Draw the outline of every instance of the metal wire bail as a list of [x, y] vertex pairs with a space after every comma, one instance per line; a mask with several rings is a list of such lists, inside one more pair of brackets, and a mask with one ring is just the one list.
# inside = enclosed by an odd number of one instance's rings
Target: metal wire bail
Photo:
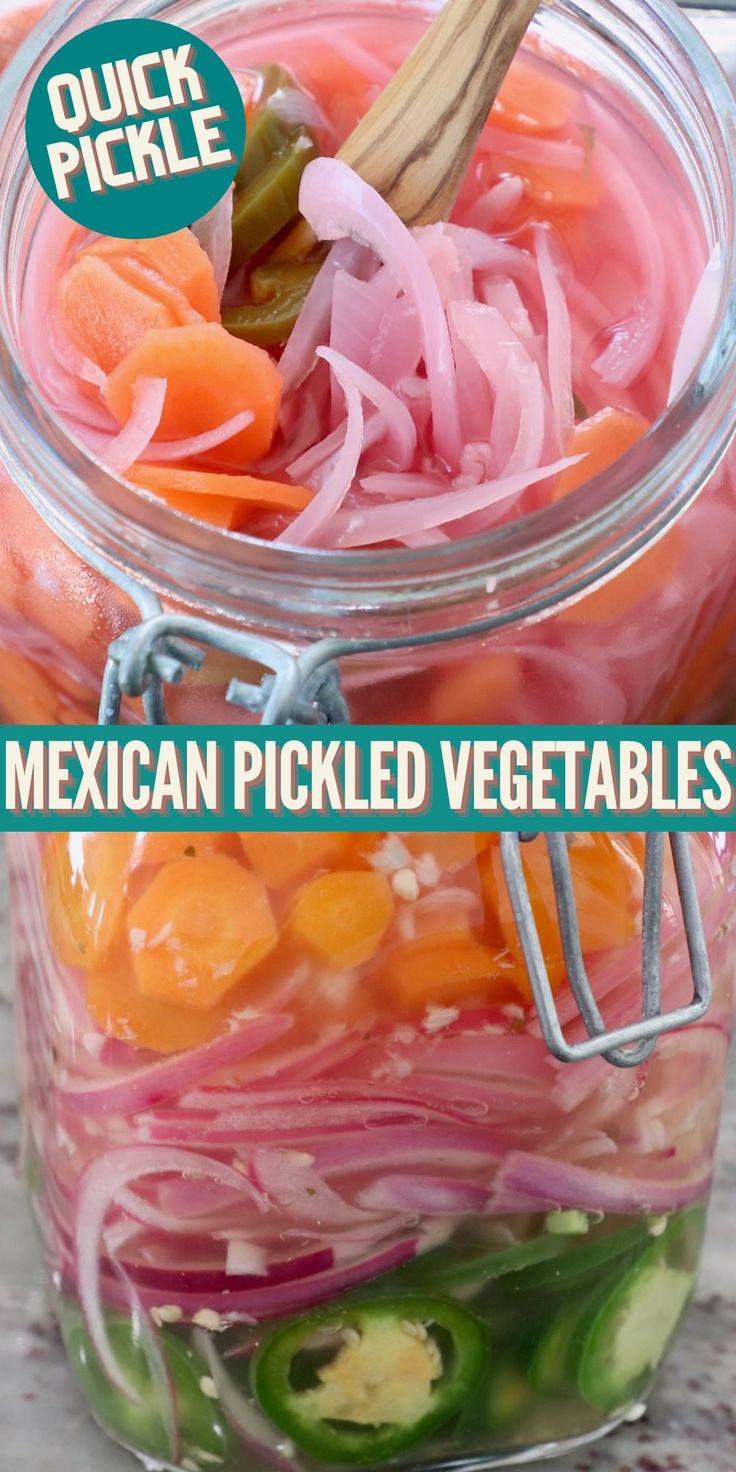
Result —
[[187, 668], [201, 669], [208, 647], [256, 663], [273, 673], [264, 675], [258, 684], [233, 679], [224, 695], [229, 702], [260, 716], [265, 724], [332, 724], [349, 720], [348, 710], [340, 689], [337, 666], [332, 657], [332, 641], [325, 640], [296, 656], [278, 643], [185, 614], [158, 612], [143, 619], [110, 644], [103, 681], [98, 716], [99, 724], [115, 724], [119, 721], [122, 697], [141, 698], [148, 723], [167, 724], [164, 686], [179, 684]]
[[[642, 915], [642, 1018], [622, 1027], [608, 1030], [593, 994], [584, 963], [566, 834], [554, 833], [544, 834], [550, 862], [561, 940], [568, 979], [588, 1036], [586, 1041], [570, 1044], [563, 1033], [535, 920], [521, 856], [521, 841], [539, 841], [540, 835], [502, 833], [500, 839], [503, 870], [543, 1037], [553, 1055], [563, 1062], [574, 1062], [601, 1055], [618, 1068], [635, 1067], [650, 1056], [660, 1035], [683, 1028], [703, 1017], [713, 996], [710, 967], [687, 833], [646, 833]], [[671, 848], [693, 983], [693, 999], [688, 1006], [661, 1013], [662, 976], [661, 935], [663, 874], [666, 839]]]

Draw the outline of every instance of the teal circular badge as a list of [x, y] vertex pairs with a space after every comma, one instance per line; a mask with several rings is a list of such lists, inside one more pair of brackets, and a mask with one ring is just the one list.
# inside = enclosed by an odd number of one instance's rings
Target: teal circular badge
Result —
[[66, 215], [93, 232], [120, 238], [155, 237], [192, 224], [215, 205], [232, 183], [246, 142], [244, 106], [235, 78], [218, 55], [193, 34], [162, 21], [140, 19], [107, 22], [85, 30], [63, 45], [41, 71], [32, 89], [26, 117], [26, 142], [32, 168], [44, 192]]

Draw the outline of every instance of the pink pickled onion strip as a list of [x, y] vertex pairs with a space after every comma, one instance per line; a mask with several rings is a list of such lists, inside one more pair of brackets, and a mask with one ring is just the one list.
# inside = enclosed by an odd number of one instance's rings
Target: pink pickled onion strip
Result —
[[230, 266], [232, 243], [233, 187], [231, 186], [209, 212], [191, 226], [192, 232], [207, 255], [212, 266], [219, 297], [222, 298]]
[[168, 463], [197, 457], [213, 450], [225, 443], [253, 423], [254, 415], [251, 410], [243, 410], [210, 430], [195, 436], [173, 441], [159, 441], [148, 445], [145, 452], [140, 458], [149, 463]]
[[489, 1187], [432, 1176], [405, 1174], [380, 1176], [357, 1194], [356, 1201], [358, 1205], [374, 1211], [400, 1211], [430, 1215], [459, 1214], [483, 1211], [489, 1195]]
[[193, 1347], [203, 1356], [216, 1390], [218, 1400], [227, 1419], [240, 1437], [261, 1458], [282, 1469], [293, 1469], [293, 1461], [288, 1458], [284, 1449], [284, 1436], [263, 1415], [253, 1401], [248, 1398], [231, 1377], [219, 1356], [212, 1335], [197, 1327], [192, 1334]]
[[377, 409], [385, 426], [388, 452], [398, 470], [407, 469], [412, 461], [416, 450], [417, 438], [415, 425], [411, 415], [405, 404], [388, 388], [372, 375], [331, 348], [319, 348], [318, 353], [330, 366], [342, 387], [350, 383]]
[[98, 388], [104, 387], [106, 375], [102, 369], [72, 344], [61, 324], [56, 313], [52, 311], [47, 325], [48, 341], [52, 354], [61, 367], [76, 377]]
[[362, 254], [361, 248], [354, 241], [338, 240], [322, 265], [310, 289], [279, 361], [279, 367], [283, 382], [283, 393], [285, 398], [294, 393], [313, 368], [316, 348], [327, 340], [330, 322], [334, 284], [338, 270], [356, 274]]
[[585, 150], [581, 144], [565, 140], [558, 140], [516, 135], [508, 130], [486, 125], [480, 140], [483, 151], [521, 160], [539, 168], [558, 168], [575, 173], [581, 171], [585, 164]]
[[107, 469], [113, 473], [122, 475], [144, 455], [161, 421], [167, 389], [167, 380], [163, 378], [138, 377], [133, 386], [133, 402], [130, 417], [118, 434], [111, 439], [100, 454], [100, 458]]
[[292, 1027], [292, 1019], [288, 1014], [257, 1018], [206, 1045], [187, 1053], [175, 1055], [126, 1075], [118, 1076], [110, 1082], [97, 1082], [91, 1085], [67, 1086], [59, 1090], [59, 1098], [72, 1110], [105, 1114], [115, 1113], [132, 1114], [147, 1109], [195, 1085], [223, 1068], [239, 1063], [244, 1058], [282, 1037]]
[[191, 1151], [150, 1147], [124, 1147], [101, 1155], [87, 1165], [79, 1180], [75, 1214], [74, 1238], [76, 1247], [80, 1302], [89, 1333], [102, 1365], [113, 1384], [127, 1397], [137, 1403], [140, 1398], [119, 1364], [109, 1339], [100, 1297], [99, 1260], [104, 1222], [118, 1191], [147, 1175], [159, 1175], [167, 1172], [188, 1173], [219, 1182], [241, 1184], [246, 1195], [249, 1184], [238, 1172]]
[[299, 205], [319, 239], [339, 239], [348, 236], [369, 246], [392, 273], [409, 301], [414, 305], [422, 335], [424, 361], [430, 386], [435, 445], [438, 452], [450, 467], [457, 466], [462, 446], [457, 384], [448, 327], [438, 289], [427, 261], [410, 232], [382, 197], [339, 159], [317, 158], [308, 164], [301, 181]]
[[547, 351], [548, 383], [552, 405], [555, 445], [559, 453], [564, 453], [574, 422], [573, 393], [572, 389], [571, 330], [566, 298], [552, 257], [548, 229], [540, 226], [535, 229], [536, 248], [547, 322]]
[[446, 493], [378, 508], [369, 507], [340, 513], [333, 523], [334, 545], [345, 548], [355, 547], [392, 540], [415, 531], [448, 524], [477, 512], [486, 510], [497, 502], [516, 494], [577, 462], [582, 457], [574, 456], [561, 459], [539, 469], [493, 480], [467, 490], [453, 490]]
[[356, 475], [363, 444], [363, 411], [360, 393], [349, 378], [343, 382], [340, 369], [334, 366], [333, 370], [344, 391], [347, 408], [343, 444], [324, 481], [307, 507], [301, 511], [275, 540], [293, 545], [314, 544], [334, 517], [353, 484]]
[[697, 285], [680, 334], [673, 361], [667, 404], [671, 404], [684, 387], [698, 363], [708, 340], [713, 324], [723, 284], [722, 248], [719, 242], [713, 249], [707, 264]]
[[277, 1148], [259, 1147], [251, 1155], [251, 1166], [257, 1186], [270, 1202], [300, 1223], [318, 1225], [327, 1220], [333, 1228], [363, 1226], [369, 1214], [347, 1203], [324, 1182], [313, 1166], [313, 1156], [297, 1151]]
[[547, 1208], [577, 1208], [593, 1212], [628, 1214], [643, 1212], [659, 1213], [675, 1210], [702, 1196], [709, 1186], [709, 1173], [703, 1170], [690, 1179], [669, 1183], [593, 1171], [582, 1166], [529, 1153], [517, 1152], [509, 1155], [497, 1174], [493, 1189], [492, 1209], [503, 1212], [510, 1208], [505, 1203], [513, 1201], [515, 1209]]
[[597, 138], [596, 157], [601, 177], [610, 194], [612, 206], [620, 210], [627, 227], [627, 237], [637, 255], [640, 277], [638, 291], [628, 317], [608, 330], [609, 343], [592, 364], [593, 370], [603, 382], [627, 388], [646, 370], [659, 344], [664, 323], [666, 270], [661, 240], [648, 206], [643, 199], [625, 162]]

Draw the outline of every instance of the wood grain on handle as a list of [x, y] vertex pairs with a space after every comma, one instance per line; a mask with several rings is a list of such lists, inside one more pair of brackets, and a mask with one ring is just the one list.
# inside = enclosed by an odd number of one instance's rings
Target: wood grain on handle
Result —
[[540, 0], [448, 0], [428, 30], [337, 154], [351, 166], [386, 199], [404, 222], [411, 225], [431, 223], [449, 217], [473, 150], [499, 88]]

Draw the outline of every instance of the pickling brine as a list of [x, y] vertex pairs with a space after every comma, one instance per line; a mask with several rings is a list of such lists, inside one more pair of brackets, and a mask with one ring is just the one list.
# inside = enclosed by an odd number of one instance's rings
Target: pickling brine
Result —
[[[655, 112], [660, 99], [634, 96], [617, 62], [616, 80], [577, 59], [569, 17], [544, 14], [500, 90], [449, 221], [410, 228], [334, 153], [422, 34], [432, 9], [374, 4], [333, 15], [329, 5], [237, 8], [202, 27], [238, 76], [247, 117], [247, 142], [235, 187], [205, 220], [158, 240], [92, 239], [48, 205], [38, 211], [18, 287], [17, 350], [22, 367], [83, 455], [92, 506], [110, 474], [129, 528], [142, 516], [156, 536], [135, 535], [156, 586], [165, 557], [187, 547], [235, 561], [206, 580], [240, 592], [234, 620], [299, 646], [321, 633], [395, 634], [394, 604], [403, 589], [401, 632], [431, 639], [405, 654], [344, 660], [343, 675], [354, 719], [373, 719], [377, 684], [384, 718], [399, 721], [675, 720], [718, 716], [726, 709], [732, 646], [736, 516], [730, 458], [712, 475], [672, 459], [691, 446], [711, 473], [718, 456], [682, 425], [704, 395], [681, 398], [715, 331], [728, 269], [728, 229], [703, 212], [700, 186]], [[29, 515], [23, 496], [7, 481], [2, 492], [3, 625], [10, 670], [2, 696], [5, 719], [91, 719], [106, 645], [131, 619], [128, 600], [84, 562], [84, 535], [71, 552]], [[221, 718], [229, 665], [212, 660], [173, 697], [173, 714], [194, 720]], [[679, 522], [657, 500], [689, 485], [698, 498]], [[198, 593], [165, 579], [167, 605], [196, 605]], [[445, 648], [430, 642], [450, 625], [470, 634]], [[582, 544], [601, 512], [595, 567]], [[606, 500], [621, 506], [613, 522], [603, 516]], [[731, 422], [721, 414], [716, 432], [727, 438]], [[536, 586], [555, 569], [555, 591]]]
[[[67, 1353], [92, 1412], [109, 1434], [146, 1459], [183, 1469], [465, 1464], [512, 1460], [536, 1447], [573, 1447], [602, 1433], [645, 1397], [691, 1296], [702, 1236], [732, 1010], [734, 883], [731, 840], [703, 834], [690, 840], [714, 980], [714, 1004], [704, 1021], [661, 1038], [649, 1063], [618, 1070], [600, 1057], [572, 1065], [555, 1062], [542, 1039], [502, 876], [497, 835], [104, 834], [13, 837], [12, 854], [28, 1171]], [[595, 995], [610, 1027], [635, 1019], [640, 1011], [643, 838], [638, 835], [574, 835], [569, 850], [585, 959]], [[536, 923], [561, 1019], [571, 1039], [583, 1027], [566, 981], [545, 844], [539, 836], [522, 849]], [[673, 872], [665, 866], [662, 941], [664, 1010], [687, 1003], [692, 987]]]

